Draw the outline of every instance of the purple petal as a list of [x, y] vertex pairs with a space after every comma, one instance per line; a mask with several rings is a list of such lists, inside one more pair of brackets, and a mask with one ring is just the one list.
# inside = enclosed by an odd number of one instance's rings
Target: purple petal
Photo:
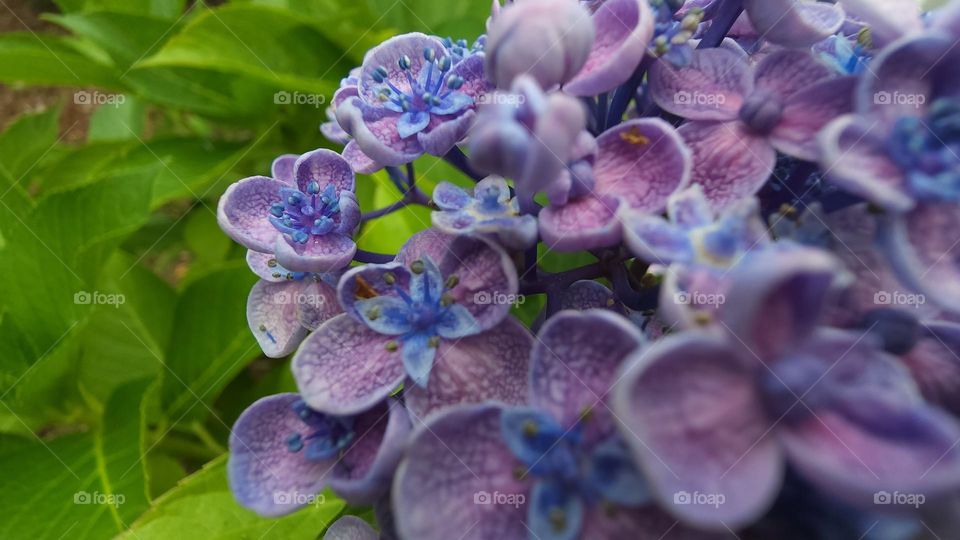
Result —
[[[769, 433], [774, 420], [767, 416], [754, 382], [754, 374], [722, 340], [706, 333], [687, 332], [664, 338], [626, 362], [622, 380], [614, 390], [613, 406], [622, 428], [621, 433], [648, 479], [655, 497], [666, 510], [681, 520], [694, 526], [723, 530], [725, 526], [735, 529], [760, 517], [773, 502], [782, 482], [783, 460], [776, 439]], [[725, 497], [720, 505], [691, 504], [693, 495]]]
[[647, 262], [665, 265], [675, 262], [687, 263], [694, 259], [694, 247], [686, 231], [666, 221], [662, 217], [643, 213], [626, 214], [622, 219], [625, 243], [631, 252]]
[[602, 504], [591, 508], [586, 512], [580, 537], [584, 539], [597, 540], [618, 540], [628, 538], [632, 540], [718, 540], [728, 536], [693, 529], [677, 522], [675, 518], [655, 505], [648, 505], [638, 508], [618, 508], [613, 512], [607, 511]]
[[923, 324], [922, 334], [913, 348], [901, 358], [905, 366], [909, 369], [921, 392], [926, 400], [955, 414], [960, 413], [960, 359], [957, 351], [960, 351], [960, 325], [954, 323], [932, 322]]
[[828, 66], [817, 59], [807, 50], [776, 50], [763, 58], [757, 66], [755, 77], [756, 89], [768, 92], [783, 102], [789, 97], [812, 84], [831, 77], [833, 74]]
[[401, 360], [399, 350], [391, 351], [386, 348], [388, 338], [369, 329], [364, 325], [345, 315], [341, 315], [329, 320], [305, 339], [291, 362], [294, 375], [304, 400], [311, 408], [324, 413], [339, 415], [350, 415], [366, 410], [392, 393], [403, 381], [406, 375]]
[[735, 118], [745, 98], [753, 89], [753, 75], [748, 63], [742, 56], [728, 50], [719, 48], [696, 49], [689, 64], [679, 68], [667, 62], [658, 61], [651, 67], [649, 76], [651, 98], [664, 110], [692, 120], [731, 120]]
[[417, 138], [401, 138], [396, 125], [400, 115], [386, 109], [372, 107], [362, 102], [360, 98], [354, 97], [343, 102], [337, 109], [337, 119], [343, 129], [349, 133], [362, 151], [373, 161], [382, 166], [396, 166], [411, 162], [422, 154], [423, 150]]
[[323, 273], [341, 269], [349, 265], [356, 251], [356, 245], [350, 237], [339, 233], [332, 233], [322, 236], [310, 236], [306, 244], [302, 244], [288, 240], [282, 235], [277, 236], [274, 248], [278, 262], [283, 266], [293, 271]]
[[422, 419], [439, 410], [461, 403], [477, 403], [488, 400], [493, 400], [508, 404], [523, 404], [527, 397], [527, 379], [530, 350], [534, 340], [527, 329], [512, 317], [507, 317], [502, 323], [484, 333], [454, 341], [441, 341], [426, 388], [411, 385], [407, 390], [406, 402], [414, 418]]
[[350, 140], [345, 146], [342, 154], [344, 158], [350, 165], [354, 172], [358, 174], [372, 174], [382, 169], [382, 166], [363, 153], [356, 141]]
[[499, 244], [508, 249], [521, 250], [533, 246], [538, 240], [538, 221], [532, 214], [519, 216], [491, 219], [479, 222], [474, 228], [477, 233], [493, 235]]
[[362, 213], [355, 194], [350, 191], [342, 191], [339, 198], [340, 214], [340, 222], [337, 227], [337, 232], [349, 236], [355, 232], [362, 219]]
[[770, 135], [770, 141], [777, 150], [794, 157], [809, 161], [815, 161], [820, 155], [816, 137], [824, 127], [836, 118], [853, 111], [853, 90], [857, 81], [856, 77], [842, 77], [821, 82], [810, 86], [794, 94], [786, 101], [781, 120]]
[[704, 122], [694, 121], [682, 125], [678, 130], [692, 152], [693, 158], [692, 182], [703, 186], [704, 192], [715, 209], [722, 209], [745, 197], [755, 194], [773, 173], [777, 153], [765, 138], [752, 134], [739, 122]]
[[247, 299], [247, 319], [249, 327], [265, 355], [272, 358], [281, 358], [294, 351], [307, 334], [307, 329], [298, 322], [296, 298], [303, 292], [303, 284], [298, 281], [286, 281], [278, 283], [261, 280], [254, 285]]
[[247, 263], [252, 272], [263, 280], [267, 281], [276, 282], [287, 281], [286, 275], [290, 272], [278, 264], [272, 253], [263, 253], [248, 249], [246, 259]]
[[474, 102], [486, 94], [494, 90], [494, 86], [486, 76], [484, 70], [484, 54], [474, 54], [467, 57], [452, 67], [450, 74], [459, 76], [464, 79], [464, 83], [457, 91], [460, 93], [473, 98]]
[[531, 196], [549, 186], [565, 168], [568, 161], [586, 124], [586, 112], [582, 104], [571, 96], [561, 93], [553, 93], [547, 96], [544, 112], [537, 117], [533, 135], [528, 147], [522, 177], [516, 180], [518, 190]]
[[301, 325], [310, 330], [316, 330], [322, 323], [343, 312], [338, 302], [335, 288], [325, 282], [312, 279], [307, 277], [304, 283], [300, 295], [296, 297], [296, 316]]
[[941, 203], [920, 203], [915, 209], [901, 216], [892, 216], [885, 221], [881, 231], [882, 242], [890, 262], [897, 275], [905, 285], [924, 295], [924, 301], [928, 301], [954, 312], [960, 311], [960, 268], [955, 250], [958, 244], [957, 232], [960, 228], [960, 209], [955, 204]]
[[349, 134], [344, 131], [339, 125], [334, 118], [333, 120], [321, 123], [319, 128], [322, 135], [331, 142], [341, 145], [347, 145], [352, 139]]
[[616, 374], [624, 359], [639, 348], [643, 338], [637, 329], [623, 317], [605, 310], [592, 310], [584, 312], [563, 311], [547, 320], [540, 332], [531, 354], [529, 380], [531, 406], [546, 411], [563, 426], [572, 426], [587, 412], [591, 413], [585, 424], [591, 437], [603, 438], [613, 431], [613, 419], [607, 405], [609, 401], [608, 392], [617, 379]]
[[321, 189], [332, 184], [338, 192], [349, 191], [354, 191], [355, 185], [355, 176], [350, 164], [341, 156], [332, 150], [324, 149], [318, 149], [304, 154], [297, 160], [294, 166], [296, 182], [300, 190], [306, 194], [308, 184], [313, 181], [319, 182]]
[[489, 404], [456, 406], [435, 416], [426, 427], [417, 431], [411, 441], [406, 458], [397, 471], [392, 494], [397, 529], [401, 537], [422, 540], [448, 540], [455, 537], [464, 540], [489, 540], [495, 538], [526, 538], [529, 534], [525, 524], [527, 509], [525, 505], [495, 504], [491, 497], [496, 493], [508, 496], [529, 498], [530, 478], [517, 481], [513, 470], [521, 464], [504, 444], [501, 432], [501, 406]]
[[512, 302], [491, 300], [515, 298], [518, 287], [518, 280], [515, 268], [508, 254], [487, 240], [467, 235], [455, 236], [445, 234], [433, 229], [427, 229], [411, 237], [398, 253], [397, 262], [408, 265], [418, 258], [429, 256], [438, 266], [445, 280], [456, 275], [457, 284], [447, 291], [456, 303], [467, 308], [474, 317], [482, 330], [490, 329], [502, 321], [510, 309]]
[[879, 48], [894, 41], [904, 35], [921, 31], [924, 26], [921, 16], [920, 4], [913, 0], [842, 0], [841, 4], [848, 15], [869, 27], [871, 42]]
[[463, 189], [449, 182], [441, 182], [435, 187], [432, 198], [435, 204], [442, 210], [459, 210], [465, 207], [473, 198]]
[[293, 154], [284, 154], [274, 159], [271, 166], [271, 177], [292, 186], [295, 182], [294, 171], [294, 165], [300, 156]]
[[431, 124], [427, 130], [417, 134], [417, 138], [424, 151], [433, 155], [442, 156], [449, 152], [455, 145], [463, 140], [475, 120], [476, 114], [473, 110], [469, 110], [456, 117], [433, 117]]
[[577, 251], [610, 246], [618, 243], [622, 235], [621, 226], [617, 218], [617, 211], [622, 205], [619, 199], [608, 196], [595, 197], [591, 195], [587, 195], [560, 207], [551, 206], [543, 209], [539, 215], [539, 227], [542, 241], [552, 250], [561, 251]]
[[[380, 67], [387, 71], [387, 80], [402, 92], [409, 92], [410, 86], [407, 77], [407, 72], [415, 76], [423, 70], [427, 69], [428, 62], [424, 59], [424, 50], [429, 48], [434, 50], [439, 58], [446, 50], [441, 42], [436, 38], [416, 32], [393, 36], [372, 49], [365, 55], [360, 75], [359, 90], [360, 97], [369, 105], [380, 103], [378, 92], [386, 83], [377, 83], [373, 78], [373, 74]], [[411, 67], [406, 71], [400, 68], [398, 61], [405, 54], [411, 61]]]
[[690, 178], [692, 165], [690, 152], [677, 131], [661, 119], [634, 119], [606, 131], [597, 138], [598, 151], [593, 170], [596, 192], [602, 195], [611, 195], [621, 198], [630, 209], [657, 213], [665, 209], [668, 197], [677, 190], [685, 187]]
[[406, 138], [416, 134], [424, 130], [430, 122], [430, 114], [422, 111], [410, 111], [400, 115], [397, 124], [398, 133], [401, 138]]
[[269, 221], [271, 204], [280, 201], [280, 189], [288, 187], [284, 182], [261, 176], [256, 176], [243, 179], [230, 185], [218, 202], [217, 221], [223, 231], [234, 240], [250, 249], [265, 253], [272, 253], [279, 233]]
[[586, 62], [574, 78], [563, 86], [563, 90], [571, 94], [581, 96], [591, 96], [612, 90], [627, 80], [638, 65], [646, 52], [646, 47], [653, 35], [654, 25], [654, 17], [646, 0], [606, 0], [592, 16], [596, 37]]
[[685, 189], [674, 193], [668, 198], [667, 207], [667, 214], [671, 222], [685, 230], [689, 230], [711, 224], [714, 220], [714, 214], [701, 186], [696, 183]]
[[888, 155], [885, 141], [886, 135], [881, 124], [877, 121], [852, 115], [846, 115], [833, 121], [824, 128], [817, 140], [820, 150], [820, 163], [829, 180], [846, 191], [864, 198], [887, 209], [905, 211], [913, 207], [914, 201], [906, 191], [906, 177], [900, 168]]
[[728, 297], [737, 300], [726, 305], [722, 313], [724, 327], [731, 335], [732, 342], [744, 348], [748, 358], [758, 357], [761, 362], [775, 359], [795, 347], [810, 335], [823, 313], [825, 302], [833, 284], [837, 267], [836, 261], [824, 251], [806, 248], [798, 248], [788, 251], [782, 250], [755, 252], [731, 273], [732, 281]]
[[229, 442], [228, 478], [232, 492], [239, 503], [263, 516], [274, 517], [290, 513], [309, 503], [310, 497], [322, 491], [335, 460], [315, 461], [306, 460], [304, 452], [293, 453], [289, 451], [285, 442], [290, 434], [302, 431], [304, 424], [292, 409], [292, 404], [301, 398], [296, 394], [287, 393], [265, 397], [255, 402], [240, 415], [232, 429]]
[[342, 454], [329, 480], [330, 487], [351, 505], [368, 505], [375, 502], [388, 491], [395, 470], [401, 458], [412, 427], [409, 415], [403, 406], [393, 398], [355, 417], [353, 427], [356, 439]]
[[377, 540], [381, 537], [367, 522], [355, 516], [349, 515], [344, 515], [328, 527], [324, 535], [323, 540]]
[[387, 263], [385, 264], [370, 264], [353, 268], [347, 271], [342, 277], [338, 285], [338, 297], [341, 305], [346, 312], [359, 322], [364, 322], [365, 318], [357, 310], [356, 303], [365, 299], [383, 297], [400, 298], [397, 290], [409, 290], [411, 279], [411, 273], [400, 263]]
[[593, 309], [609, 309], [618, 312], [622, 312], [622, 308], [616, 300], [612, 291], [602, 284], [591, 280], [580, 280], [572, 284], [561, 292], [561, 308], [565, 310], [572, 310], [583, 311]]
[[804, 47], [809, 46], [837, 32], [844, 23], [844, 10], [837, 5], [806, 0], [744, 0], [744, 6], [753, 25], [765, 39], [777, 44], [789, 47]]

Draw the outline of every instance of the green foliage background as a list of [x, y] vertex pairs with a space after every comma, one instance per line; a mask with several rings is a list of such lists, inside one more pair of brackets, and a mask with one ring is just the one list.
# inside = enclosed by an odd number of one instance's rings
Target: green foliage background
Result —
[[[124, 96], [94, 111], [84, 142], [66, 142], [60, 135], [62, 107], [22, 114], [0, 134], [0, 510], [0, 539], [317, 538], [329, 521], [348, 509], [330, 493], [322, 502], [281, 520], [263, 520], [235, 504], [224, 476], [226, 436], [239, 413], [258, 396], [294, 389], [287, 362], [263, 358], [245, 323], [245, 297], [256, 279], [243, 263], [244, 251], [220, 232], [215, 219], [216, 200], [228, 184], [242, 177], [267, 173], [273, 157], [328, 145], [317, 132], [325, 107], [274, 103], [275, 92], [321, 94], [328, 100], [339, 81], [370, 47], [396, 33], [415, 31], [472, 39], [482, 32], [490, 3], [480, 0], [238, 0], [213, 7], [184, 0], [56, 0], [44, 18], [54, 30], [44, 33], [29, 31], [0, 33], [0, 83], [18, 88], [59, 86], [97, 96]], [[390, 253], [430, 220], [420, 208], [396, 213], [362, 230], [359, 242], [363, 249]], [[368, 210], [391, 203], [399, 196], [385, 177], [371, 176], [358, 179], [360, 202]], [[419, 181], [428, 192], [438, 180], [463, 180], [441, 161], [425, 157], [417, 163]], [[123, 295], [122, 305], [83, 303], [82, 294]], [[530, 301], [522, 314], [528, 320], [538, 307]]]

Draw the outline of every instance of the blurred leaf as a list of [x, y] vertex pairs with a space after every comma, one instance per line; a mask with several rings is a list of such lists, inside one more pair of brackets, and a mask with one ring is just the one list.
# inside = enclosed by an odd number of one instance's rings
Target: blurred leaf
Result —
[[10, 32], [0, 36], [0, 81], [8, 83], [48, 84], [70, 86], [97, 86], [111, 88], [122, 88], [121, 82], [117, 78], [114, 67], [95, 59], [81, 51], [69, 39], [56, 36], [23, 32]]
[[456, 2], [448, 0], [405, 0], [399, 3], [392, 0], [366, 0], [374, 11], [383, 15], [384, 23], [397, 29], [397, 33], [418, 31], [443, 37], [464, 38], [471, 42], [485, 32], [485, 22], [490, 12], [490, 2], [484, 1]]
[[0, 502], [6, 518], [0, 522], [0, 538], [58, 539], [67, 537], [81, 539], [104, 539], [122, 531], [147, 508], [144, 466], [140, 457], [144, 449], [142, 408], [148, 382], [140, 379], [119, 388], [107, 402], [103, 420], [92, 433], [63, 436], [49, 442], [0, 435], [0, 475], [4, 480], [4, 489], [0, 490]]
[[134, 139], [142, 136], [146, 118], [146, 108], [139, 100], [123, 95], [122, 102], [115, 105], [103, 105], [97, 108], [91, 117], [88, 132], [87, 140], [91, 142]]
[[179, 20], [173, 22], [143, 14], [102, 11], [103, 12], [74, 13], [63, 15], [45, 15], [46, 19], [50, 20], [90, 40], [104, 50], [113, 59], [120, 71], [120, 78], [124, 77], [126, 69], [149, 53], [159, 50], [165, 40], [176, 33], [176, 27]]
[[175, 488], [154, 502], [154, 506], [135, 522], [128, 533], [118, 537], [123, 540], [141, 540], [202, 537], [207, 540], [232, 540], [238, 538], [259, 538], [299, 540], [314, 540], [339, 514], [345, 506], [341, 500], [327, 494], [316, 504], [308, 506], [293, 514], [280, 518], [262, 518], [238, 505], [229, 490], [226, 478], [226, 455], [207, 464], [203, 469], [186, 478]]
[[[26, 190], [25, 178], [57, 142], [59, 130], [58, 121], [61, 107], [54, 107], [42, 112], [24, 114], [17, 118], [0, 136], [0, 201], [8, 210], [22, 217], [29, 211], [33, 204]], [[9, 228], [0, 224], [0, 231]]]
[[66, 13], [82, 11], [105, 10], [112, 10], [143, 15], [150, 15], [165, 18], [176, 18], [183, 12], [186, 0], [54, 0], [57, 5]]

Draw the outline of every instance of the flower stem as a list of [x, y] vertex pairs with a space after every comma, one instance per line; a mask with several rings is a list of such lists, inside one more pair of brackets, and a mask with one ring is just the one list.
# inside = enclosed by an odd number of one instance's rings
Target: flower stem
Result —
[[636, 96], [637, 90], [649, 68], [656, 59], [648, 54], [643, 59], [629, 79], [615, 91], [609, 110], [607, 114], [606, 125], [607, 129], [614, 127], [620, 123], [630, 101]]
[[455, 146], [442, 157], [442, 158], [476, 182], [482, 180], [483, 176], [471, 167], [466, 156], [459, 147]]
[[723, 3], [719, 8], [718, 13], [712, 20], [710, 25], [697, 48], [699, 49], [710, 48], [719, 46], [743, 10], [743, 0], [719, 0]]
[[386, 254], [371, 252], [365, 250], [357, 249], [354, 258], [355, 261], [368, 264], [381, 264], [393, 261], [395, 259], [395, 255], [391, 254]]

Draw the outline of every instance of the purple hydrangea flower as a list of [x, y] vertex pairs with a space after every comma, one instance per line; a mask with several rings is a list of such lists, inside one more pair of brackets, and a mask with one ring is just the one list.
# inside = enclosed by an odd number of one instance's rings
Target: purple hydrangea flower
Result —
[[411, 33], [391, 38], [368, 52], [363, 63], [355, 95], [344, 89], [338, 92], [342, 98], [336, 105], [336, 116], [341, 128], [352, 136], [359, 150], [377, 166], [396, 166], [411, 162], [424, 153], [443, 156], [462, 139], [473, 120], [476, 101], [491, 88], [484, 75], [483, 66], [484, 53], [472, 54], [455, 63], [452, 55], [439, 39], [418, 33]]
[[344, 515], [338, 519], [328, 527], [324, 535], [323, 540], [377, 540], [382, 537], [365, 521], [355, 516], [349, 515]]
[[326, 138], [332, 142], [343, 145], [348, 144], [351, 139], [350, 135], [342, 129], [336, 119], [336, 105], [350, 95], [357, 95], [356, 88], [359, 82], [360, 74], [360, 67], [351, 69], [347, 77], [340, 80], [340, 85], [330, 106], [325, 109], [327, 121], [320, 125], [320, 131]]
[[369, 410], [348, 416], [333, 416], [320, 413], [308, 407], [297, 394], [288, 393], [269, 396], [258, 400], [243, 412], [233, 427], [229, 443], [228, 477], [231, 489], [240, 504], [264, 516], [278, 516], [290, 513], [310, 503], [326, 486], [352, 504], [370, 504], [386, 492], [411, 428], [411, 422], [403, 406], [391, 399], [374, 405]]
[[293, 358], [293, 370], [303, 398], [312, 408], [334, 414], [353, 414], [379, 401], [406, 382], [404, 394], [408, 408], [417, 418], [449, 404], [487, 399], [516, 402], [526, 389], [522, 376], [531, 336], [508, 312], [518, 287], [516, 271], [506, 254], [496, 247], [476, 237], [446, 235], [429, 229], [410, 238], [393, 263], [358, 267], [347, 272], [339, 283], [338, 294], [345, 313], [328, 321], [306, 339]]
[[691, 120], [680, 127], [679, 131], [694, 154], [693, 182], [702, 185], [708, 198], [715, 207], [722, 208], [757, 192], [773, 171], [777, 151], [805, 160], [815, 160], [819, 155], [814, 136], [832, 119], [852, 109], [853, 77], [835, 77], [829, 68], [805, 51], [782, 50], [766, 55], [754, 69], [743, 55], [724, 48], [696, 50], [689, 65], [679, 68], [660, 61], [650, 69], [650, 90], [654, 101], [665, 110]]
[[654, 33], [647, 53], [680, 67], [687, 65], [690, 61], [694, 50], [689, 41], [693, 38], [705, 16], [705, 12], [701, 7], [684, 5], [682, 10], [678, 11], [671, 0], [649, 0], [655, 19]]
[[[604, 400], [621, 361], [642, 344], [639, 332], [623, 318], [603, 310], [583, 312], [564, 311], [547, 321], [531, 353], [529, 399], [525, 407], [512, 407], [497, 403], [457, 406], [437, 415], [412, 439], [408, 457], [398, 470], [393, 493], [398, 531], [403, 538], [442, 539], [461, 536], [473, 540], [512, 538], [568, 539], [661, 538], [677, 524], [649, 502], [649, 494], [616, 433], [614, 419]], [[681, 526], [672, 533], [699, 536]]]
[[349, 264], [357, 248], [351, 236], [360, 221], [360, 211], [354, 192], [354, 174], [349, 164], [339, 155], [329, 150], [318, 149], [299, 156], [287, 155], [275, 160], [272, 172], [273, 178], [258, 176], [243, 179], [231, 185], [220, 199], [217, 214], [220, 227], [232, 238], [249, 249], [274, 256], [282, 267], [295, 272], [323, 273], [338, 270]]
[[[954, 447], [960, 431], [956, 421], [922, 401], [906, 369], [893, 357], [875, 348], [871, 335], [815, 328], [834, 280], [835, 262], [821, 252], [807, 249], [786, 253], [764, 252], [748, 265], [739, 266], [729, 295], [737, 301], [722, 315], [724, 333], [689, 331], [665, 338], [624, 364], [623, 380], [614, 391], [613, 407], [623, 425], [622, 434], [651, 483], [654, 496], [678, 519], [698, 526], [723, 530], [753, 522], [769, 508], [780, 488], [786, 459], [809, 482], [834, 496], [865, 509], [873, 507], [875, 493], [882, 490], [921, 493], [930, 498], [951, 488], [960, 478], [960, 452]], [[723, 505], [671, 505], [675, 493], [722, 494]]]
[[813, 0], [744, 0], [744, 7], [753, 25], [763, 38], [773, 43], [789, 47], [807, 47], [837, 32], [844, 23], [845, 13], [839, 5], [827, 2], [820, 2]]
[[491, 237], [505, 247], [512, 249], [524, 249], [536, 243], [538, 234], [536, 218], [529, 215], [520, 215], [517, 201], [511, 195], [509, 186], [501, 177], [490, 176], [477, 183], [471, 193], [451, 183], [443, 182], [437, 185], [433, 195], [433, 202], [441, 209], [432, 213], [432, 225], [439, 230], [451, 234], [475, 233]]
[[247, 322], [265, 355], [274, 358], [282, 357], [293, 352], [310, 330], [314, 330], [325, 321], [342, 312], [337, 300], [335, 287], [339, 278], [339, 274], [321, 274], [289, 271], [281, 266], [273, 256], [249, 250], [247, 256], [247, 264], [261, 279], [253, 286], [247, 301]]

